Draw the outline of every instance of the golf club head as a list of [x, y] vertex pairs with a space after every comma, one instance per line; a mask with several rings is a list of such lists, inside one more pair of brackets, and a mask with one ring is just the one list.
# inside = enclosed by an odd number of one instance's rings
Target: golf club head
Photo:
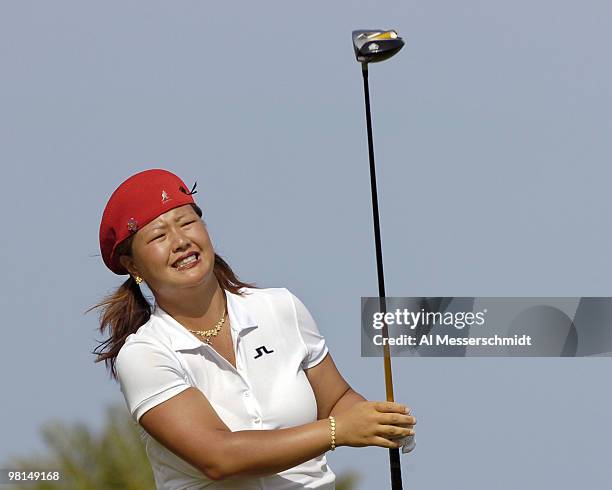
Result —
[[388, 30], [372, 29], [370, 30], [356, 30], [352, 32], [352, 39], [356, 57], [358, 62], [365, 63], [370, 63], [383, 61], [395, 55], [404, 45], [402, 38], [400, 38], [395, 30]]

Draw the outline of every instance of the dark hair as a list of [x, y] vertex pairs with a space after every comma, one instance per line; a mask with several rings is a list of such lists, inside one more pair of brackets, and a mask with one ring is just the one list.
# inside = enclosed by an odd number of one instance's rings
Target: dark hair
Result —
[[[88, 309], [86, 313], [96, 308], [101, 308], [99, 332], [104, 334], [107, 329], [111, 337], [104, 341], [100, 341], [92, 353], [97, 356], [94, 362], [104, 361], [112, 376], [116, 381], [117, 377], [115, 366], [116, 358], [127, 337], [148, 321], [152, 312], [152, 306], [144, 296], [139, 286], [131, 275], [114, 293], [107, 296], [100, 302]], [[244, 294], [239, 291], [244, 287], [256, 289], [255, 285], [240, 281], [225, 260], [215, 253], [213, 272], [221, 288], [229, 291], [234, 294]], [[117, 253], [121, 255], [131, 255], [131, 248], [134, 234], [132, 236], [120, 244]], [[202, 213], [198, 206], [193, 206], [200, 217]]]

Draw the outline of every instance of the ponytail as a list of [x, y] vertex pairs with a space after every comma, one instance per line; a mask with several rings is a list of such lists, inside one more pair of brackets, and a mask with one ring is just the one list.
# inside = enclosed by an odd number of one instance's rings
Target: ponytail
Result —
[[153, 308], [144, 296], [139, 286], [131, 275], [127, 280], [112, 294], [106, 297], [99, 303], [90, 308], [87, 312], [95, 308], [101, 307], [99, 332], [103, 334], [108, 329], [110, 336], [106, 341], [102, 341], [92, 353], [98, 356], [95, 362], [105, 361], [106, 367], [110, 369], [113, 378], [117, 379], [115, 364], [116, 357], [126, 338], [149, 320]]
[[[134, 333], [149, 320], [152, 312], [152, 306], [142, 293], [141, 289], [131, 275], [114, 293], [106, 297], [99, 303], [89, 308], [86, 312], [101, 307], [99, 332], [104, 336], [106, 329], [111, 336], [106, 340], [101, 342], [92, 353], [97, 356], [95, 362], [104, 361], [112, 377], [117, 380], [115, 365], [116, 358], [126, 339], [130, 334]], [[235, 294], [243, 295], [242, 288], [255, 288], [255, 285], [243, 282], [238, 279], [227, 262], [215, 253], [214, 267], [213, 271], [221, 288]], [[127, 241], [125, 254], [129, 254], [132, 239]]]

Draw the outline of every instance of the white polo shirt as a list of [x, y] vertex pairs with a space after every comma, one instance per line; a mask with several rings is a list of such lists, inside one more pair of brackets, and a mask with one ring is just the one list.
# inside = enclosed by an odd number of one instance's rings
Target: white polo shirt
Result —
[[[226, 291], [228, 313], [236, 357], [236, 369], [212, 347], [199, 340], [156, 304], [150, 319], [133, 334], [128, 336], [116, 359], [116, 367], [121, 389], [132, 417], [137, 421], [145, 412], [190, 387], [199, 389], [231, 431], [248, 430], [273, 430], [306, 424], [317, 420], [317, 407], [315, 397], [304, 370], [317, 365], [327, 355], [328, 349], [312, 317], [300, 300], [285, 288], [263, 289], [244, 288], [245, 297]], [[335, 474], [328, 468], [325, 454], [292, 468], [270, 476], [214, 481], [156, 441], [138, 424], [158, 489], [184, 489], [283, 490], [305, 488], [335, 489]]]

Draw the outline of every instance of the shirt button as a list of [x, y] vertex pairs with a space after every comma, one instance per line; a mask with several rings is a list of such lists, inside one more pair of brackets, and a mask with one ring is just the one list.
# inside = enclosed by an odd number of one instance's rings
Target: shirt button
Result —
[[245, 391], [244, 393], [244, 397], [248, 397], [250, 396], [250, 392], [249, 391]]
[[261, 423], [261, 419], [259, 418], [255, 418], [254, 421], [254, 423], [258, 424]]

